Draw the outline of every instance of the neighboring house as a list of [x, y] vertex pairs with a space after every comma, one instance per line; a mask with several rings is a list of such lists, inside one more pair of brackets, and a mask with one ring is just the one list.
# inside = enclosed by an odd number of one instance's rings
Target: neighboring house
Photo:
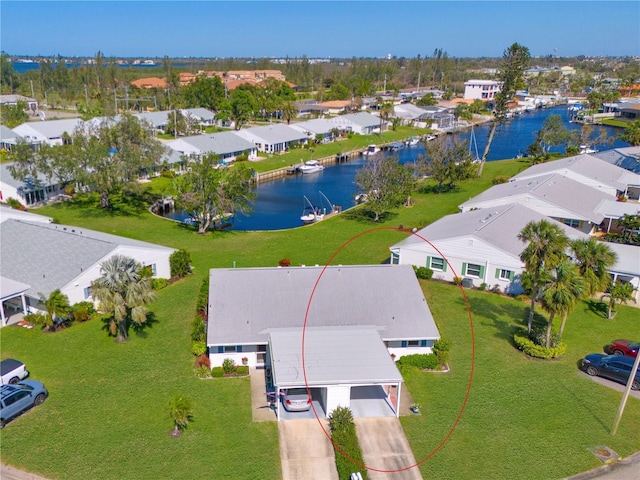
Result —
[[363, 135], [369, 135], [380, 131], [381, 124], [383, 131], [386, 127], [388, 122], [381, 121], [380, 117], [364, 112], [363, 112], [337, 116], [330, 120], [335, 123], [336, 127], [345, 130], [349, 130], [353, 133]]
[[146, 78], [142, 78], [132, 81], [131, 85], [135, 87], [144, 89], [159, 88], [165, 89], [168, 88], [167, 82], [164, 78], [152, 77], [148, 77]]
[[329, 113], [327, 109], [321, 102], [316, 101], [305, 100], [296, 102], [295, 101], [295, 105], [298, 112], [298, 118], [321, 117]]
[[633, 121], [640, 119], [640, 105], [635, 105], [622, 108], [620, 110], [619, 116], [623, 119]]
[[304, 331], [305, 355], [309, 385], [317, 396], [326, 415], [338, 405], [348, 406], [356, 391], [361, 387], [387, 388], [387, 396], [391, 387], [397, 388], [399, 398], [401, 377], [395, 368], [390, 355], [401, 356], [414, 353], [429, 353], [434, 343], [440, 336], [412, 267], [389, 265], [222, 269], [210, 269], [207, 340], [211, 366], [221, 366], [227, 357], [240, 365], [245, 357], [250, 367], [264, 367], [272, 372], [276, 398], [281, 388], [305, 387], [302, 371], [302, 336]]
[[590, 155], [604, 161], [625, 169], [634, 173], [640, 174], [640, 146], [630, 146], [632, 147], [627, 147], [603, 151]]
[[274, 154], [287, 152], [293, 146], [297, 144], [306, 144], [309, 138], [303, 133], [285, 124], [272, 124], [266, 126], [254, 127], [240, 130], [233, 132], [237, 135], [257, 146], [258, 151]]
[[559, 174], [588, 186], [595, 188], [607, 194], [615, 197], [624, 195], [637, 200], [640, 186], [640, 176], [615, 165], [607, 163], [592, 155], [584, 154], [534, 165], [511, 178], [511, 182], [531, 179], [545, 175], [554, 174]]
[[640, 246], [611, 243], [606, 244], [617, 254], [617, 261], [609, 270], [613, 281], [620, 281], [626, 283], [630, 283], [634, 289], [634, 302], [637, 303], [640, 296]]
[[19, 135], [27, 142], [33, 144], [46, 144], [50, 146], [56, 146], [63, 145], [65, 134], [71, 136], [77, 128], [83, 126], [82, 119], [63, 119], [61, 120], [54, 120], [30, 122], [24, 123], [14, 128], [13, 131]]
[[0, 165], [0, 201], [6, 202], [9, 198], [13, 198], [22, 204], [23, 206], [28, 207], [44, 203], [51, 198], [63, 193], [64, 187], [56, 177], [48, 179], [40, 173], [36, 179], [29, 177], [23, 181], [15, 179], [11, 174], [9, 168], [13, 163], [5, 163]]
[[7, 94], [3, 95], [0, 95], [0, 107], [5, 105], [10, 106], [16, 106], [19, 102], [23, 102], [26, 106], [26, 110], [33, 112], [37, 111], [39, 106], [37, 101], [33, 98], [15, 94]]
[[133, 115], [141, 121], [145, 122], [152, 127], [155, 131], [159, 133], [163, 133], [169, 121], [169, 115], [172, 111], [158, 111], [156, 112], [149, 112], [137, 113]]
[[321, 103], [321, 105], [326, 112], [330, 115], [337, 115], [345, 112], [349, 110], [352, 105], [352, 101], [348, 100], [335, 100], [331, 101], [326, 101]]
[[215, 125], [215, 114], [212, 112], [204, 108], [190, 108], [188, 109], [182, 109], [181, 112], [184, 117], [196, 123], [202, 127], [212, 126]]
[[0, 125], [0, 149], [10, 151], [13, 147], [17, 143], [21, 136], [15, 132], [4, 125]]
[[496, 93], [500, 93], [502, 86], [502, 82], [491, 80], [472, 80], [465, 81], [464, 99], [479, 99], [483, 101], [490, 101], [494, 99]]
[[520, 204], [512, 203], [487, 209], [468, 211], [446, 216], [390, 247], [391, 255], [391, 263], [429, 268], [434, 271], [434, 278], [452, 282], [457, 275], [477, 288], [483, 283], [489, 288], [498, 287], [501, 291], [511, 294], [522, 294], [521, 275], [525, 267], [519, 257], [526, 245], [516, 237], [529, 222], [545, 220], [560, 227], [570, 239], [587, 239], [588, 235], [545, 216]]
[[394, 106], [394, 116], [400, 120], [402, 125], [410, 125], [421, 128], [431, 127], [432, 121], [432, 113], [422, 108], [409, 103], [403, 103]]
[[0, 276], [18, 283], [14, 292], [2, 292], [2, 319], [5, 326], [7, 309], [22, 310], [32, 308], [41, 310], [39, 299], [41, 294], [47, 297], [57, 288], [69, 298], [70, 305], [87, 300], [92, 301], [91, 282], [100, 277], [101, 264], [110, 257], [117, 254], [133, 258], [143, 265], [151, 267], [155, 278], [170, 278], [170, 268], [169, 257], [176, 250], [154, 244], [89, 230], [84, 228], [10, 218], [0, 223]]
[[220, 156], [221, 160], [225, 163], [229, 163], [235, 160], [238, 155], [245, 154], [252, 160], [257, 158], [257, 150], [256, 145], [234, 132], [218, 132], [218, 133], [199, 135], [195, 136], [183, 137], [168, 143], [169, 148], [183, 155], [197, 157], [208, 154], [215, 154]]
[[329, 141], [333, 139], [334, 130], [338, 131], [339, 135], [343, 135], [351, 131], [344, 126], [346, 125], [340, 125], [335, 122], [334, 119], [315, 119], [302, 122], [289, 124], [289, 126], [303, 133], [311, 140], [315, 139], [319, 136], [322, 136], [322, 141]]
[[546, 216], [587, 233], [592, 233], [605, 219], [605, 215], [599, 212], [598, 208], [603, 201], [616, 199], [614, 196], [559, 174], [551, 174], [496, 185], [458, 206], [463, 211], [478, 209], [492, 209], [498, 206], [513, 203], [519, 203]]

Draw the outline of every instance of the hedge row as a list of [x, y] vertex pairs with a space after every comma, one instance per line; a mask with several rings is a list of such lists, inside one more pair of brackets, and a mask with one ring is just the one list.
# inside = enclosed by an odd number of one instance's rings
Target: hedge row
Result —
[[525, 336], [515, 334], [514, 337], [514, 342], [517, 348], [532, 357], [544, 359], [557, 358], [565, 354], [568, 346], [563, 342], [560, 342], [556, 347], [548, 348], [537, 344]]
[[331, 433], [331, 437], [334, 444], [335, 458], [339, 479], [349, 479], [351, 474], [359, 470], [362, 476], [363, 480], [367, 479], [367, 470], [360, 467], [356, 464], [364, 465], [364, 461], [361, 449], [358, 440], [351, 410], [346, 407], [337, 407], [331, 414], [329, 422]]
[[401, 366], [413, 366], [422, 369], [435, 369], [438, 365], [438, 359], [436, 355], [432, 353], [433, 354], [414, 354], [403, 356], [399, 359], [397, 363]]

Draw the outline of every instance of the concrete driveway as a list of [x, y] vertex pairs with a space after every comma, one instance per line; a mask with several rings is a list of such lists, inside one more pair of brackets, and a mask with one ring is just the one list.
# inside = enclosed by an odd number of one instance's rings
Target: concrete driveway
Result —
[[[288, 420], [278, 422], [278, 427], [280, 447], [280, 454], [283, 480], [338, 480], [338, 475], [335, 464], [333, 445], [325, 435], [317, 420]], [[323, 421], [324, 428], [328, 431], [328, 423]]]
[[[355, 418], [356, 430], [366, 466], [382, 470], [398, 470], [416, 463], [414, 456], [404, 432], [398, 419], [394, 417], [386, 417], [382, 418]], [[410, 469], [394, 473], [383, 473], [369, 470], [368, 475], [371, 480], [423, 480], [418, 466]]]
[[[584, 372], [580, 371], [578, 373], [583, 376], [589, 378], [593, 381], [600, 384], [613, 389], [619, 392], [624, 393], [626, 386], [615, 381], [600, 377], [596, 376], [590, 376]], [[635, 398], [640, 399], [640, 390], [630, 390], [630, 396]], [[640, 480], [640, 475], [638, 477]]]

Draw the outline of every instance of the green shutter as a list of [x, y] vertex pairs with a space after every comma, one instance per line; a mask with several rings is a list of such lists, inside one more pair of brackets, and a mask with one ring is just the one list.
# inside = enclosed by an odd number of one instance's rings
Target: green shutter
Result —
[[485, 267], [481, 265], [479, 275], [480, 278], [484, 278]]
[[432, 267], [431, 266], [431, 258], [432, 257], [428, 256], [426, 258], [426, 265], [424, 265], [428, 268]]
[[496, 268], [495, 273], [495, 278], [498, 279], [499, 279], [500, 275], [500, 270], [502, 269]]
[[443, 259], [443, 264], [442, 271], [445, 272], [447, 271], [447, 264], [445, 259]]
[[463, 262], [462, 264], [462, 268], [461, 273], [462, 276], [466, 274], [467, 263]]
[[509, 277], [510, 281], [513, 281], [515, 276], [515, 272], [514, 271], [510, 271], [510, 273]]

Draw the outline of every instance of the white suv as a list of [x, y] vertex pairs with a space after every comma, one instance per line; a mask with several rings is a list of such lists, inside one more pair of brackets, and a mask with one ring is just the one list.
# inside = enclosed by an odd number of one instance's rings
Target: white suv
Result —
[[29, 373], [23, 363], [14, 359], [5, 359], [0, 362], [0, 372], [1, 378], [0, 385], [15, 384], [27, 377]]

